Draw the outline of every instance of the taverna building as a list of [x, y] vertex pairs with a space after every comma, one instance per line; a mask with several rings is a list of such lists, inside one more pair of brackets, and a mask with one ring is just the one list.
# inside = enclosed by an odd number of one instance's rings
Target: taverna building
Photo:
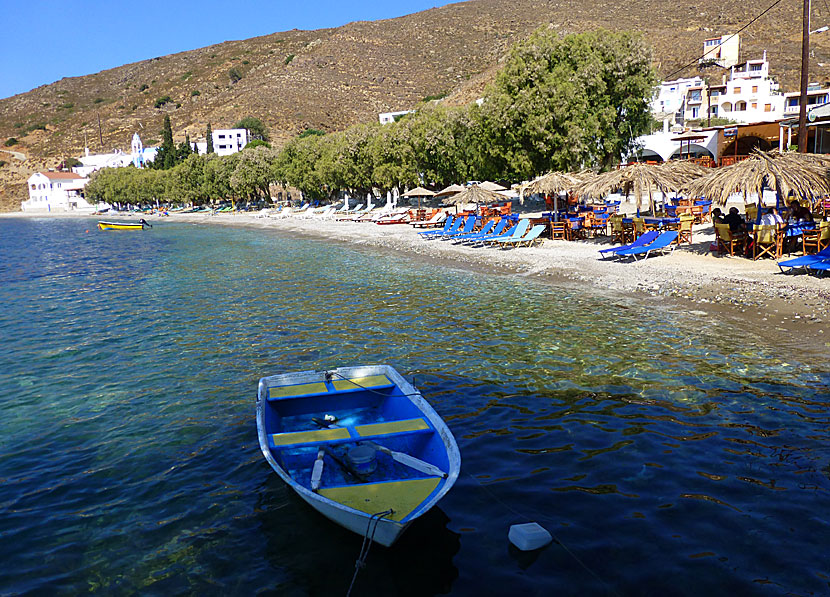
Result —
[[21, 207], [24, 212], [54, 212], [91, 211], [95, 209], [84, 199], [83, 190], [89, 179], [72, 172], [61, 172], [47, 171], [33, 174], [27, 181], [29, 199], [22, 202]]

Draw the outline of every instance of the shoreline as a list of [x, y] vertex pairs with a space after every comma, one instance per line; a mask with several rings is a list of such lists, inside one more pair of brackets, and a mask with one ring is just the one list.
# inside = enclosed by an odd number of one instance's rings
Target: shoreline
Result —
[[[545, 239], [540, 246], [509, 249], [470, 247], [437, 240], [425, 241], [417, 235], [418, 230], [407, 224], [381, 226], [371, 223], [328, 220], [312, 216], [262, 217], [254, 213], [220, 214], [172, 214], [168, 217], [142, 216], [151, 223], [176, 222], [264, 229], [381, 250], [446, 266], [499, 275], [522, 275], [542, 282], [587, 287], [619, 297], [634, 296], [663, 306], [712, 314], [718, 320], [726, 319], [749, 334], [759, 334], [773, 345], [825, 358], [830, 341], [830, 280], [806, 274], [782, 274], [772, 259], [751, 260], [740, 257], [720, 257], [706, 250], [714, 238], [711, 225], [695, 226], [693, 245], [684, 245], [670, 254], [633, 262], [602, 261], [597, 250], [610, 245], [607, 238], [567, 241]], [[14, 212], [0, 214], [0, 218], [97, 218], [86, 214], [37, 214]], [[740, 338], [736, 338], [736, 348], [740, 346]]]

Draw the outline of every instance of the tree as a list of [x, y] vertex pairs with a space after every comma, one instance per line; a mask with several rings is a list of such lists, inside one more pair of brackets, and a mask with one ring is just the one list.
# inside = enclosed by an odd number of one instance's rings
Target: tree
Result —
[[177, 151], [173, 139], [172, 127], [169, 115], [165, 115], [162, 132], [162, 144], [156, 155], [155, 159], [151, 163], [152, 168], [156, 169], [165, 170], [172, 168], [177, 163]]
[[492, 171], [504, 178], [526, 179], [549, 170], [570, 170], [596, 166], [608, 167], [633, 146], [633, 140], [648, 129], [650, 121], [649, 101], [656, 78], [651, 67], [651, 53], [640, 36], [629, 32], [595, 31], [561, 37], [551, 28], [543, 27], [534, 32], [528, 40], [513, 47], [503, 68], [485, 94], [481, 110], [482, 122], [488, 141], [486, 158]]
[[235, 124], [233, 128], [242, 128], [247, 129], [252, 139], [260, 139], [264, 141], [270, 141], [268, 134], [267, 129], [260, 119], [249, 116], [244, 118]]
[[207, 142], [206, 150], [206, 154], [212, 154], [215, 152], [213, 143], [212, 132], [212, 128], [210, 122], [207, 125], [205, 136], [206, 134], [206, 144]]

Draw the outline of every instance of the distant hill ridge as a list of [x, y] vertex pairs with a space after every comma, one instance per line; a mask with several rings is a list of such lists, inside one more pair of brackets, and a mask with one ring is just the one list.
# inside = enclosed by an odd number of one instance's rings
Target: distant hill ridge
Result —
[[[308, 31], [293, 30], [154, 58], [81, 77], [67, 78], [0, 101], [0, 144], [12, 136], [20, 142], [11, 148], [28, 157], [24, 163], [0, 152], [0, 158], [8, 163], [0, 169], [0, 209], [19, 209], [19, 201], [25, 197], [25, 180], [33, 171], [58, 164], [64, 157], [82, 155], [85, 143], [93, 153], [118, 148], [128, 150], [132, 132], [139, 131], [146, 145], [158, 140], [164, 114], [170, 114], [178, 141], [187, 131], [193, 140], [203, 135], [208, 121], [214, 128], [229, 127], [244, 116], [255, 116], [265, 122], [278, 145], [309, 127], [329, 131], [376, 119], [379, 112], [410, 109], [429, 96], [448, 94], [447, 102], [458, 103], [474, 100], [490, 80], [510, 45], [546, 23], [564, 34], [599, 28], [640, 30], [655, 47], [656, 67], [664, 77], [701, 54], [703, 39], [733, 32], [767, 8], [768, 2], [724, 0], [715, 6], [691, 6], [676, 0], [625, 2], [618, 0], [569, 0], [558, 2], [531, 0], [470, 0], [394, 19], [351, 23], [337, 28]], [[797, 90], [800, 49], [801, 4], [792, 0], [773, 9], [743, 33], [743, 58], [758, 57], [767, 49], [772, 71], [786, 90]], [[813, 37], [811, 81], [825, 82], [830, 76], [830, 33]], [[814, 6], [814, 22], [817, 27], [830, 19]], [[687, 69], [685, 75], [697, 73], [697, 69]]]

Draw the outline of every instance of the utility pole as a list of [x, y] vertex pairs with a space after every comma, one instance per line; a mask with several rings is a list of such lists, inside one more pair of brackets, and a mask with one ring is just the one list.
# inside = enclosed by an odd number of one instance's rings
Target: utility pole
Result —
[[803, 17], [801, 74], [799, 106], [798, 141], [798, 153], [807, 153], [807, 132], [806, 128], [807, 118], [807, 99], [809, 56], [810, 14], [810, 0], [803, 0]]

